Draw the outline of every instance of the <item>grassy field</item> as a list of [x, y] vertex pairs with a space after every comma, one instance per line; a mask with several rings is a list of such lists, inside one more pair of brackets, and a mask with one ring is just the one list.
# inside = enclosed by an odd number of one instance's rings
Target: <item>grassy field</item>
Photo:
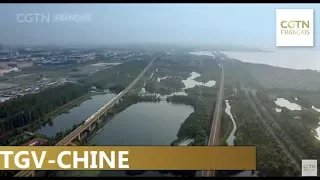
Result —
[[40, 78], [41, 77], [37, 74], [31, 74], [31, 75], [19, 78], [10, 79], [6, 81], [6, 83], [10, 83], [15, 84], [24, 85], [33, 84], [37, 82]]
[[[44, 77], [56, 79], [61, 77], [68, 78], [75, 78], [71, 75], [76, 74], [79, 69], [84, 68], [91, 64], [74, 64], [76, 65], [60, 66], [35, 66], [24, 68], [23, 67], [22, 71], [16, 72], [12, 72], [7, 74], [2, 78], [2, 82], [12, 83], [17, 84], [25, 85], [34, 83], [41, 79], [40, 77]], [[93, 61], [90, 63], [96, 63], [101, 61]], [[20, 77], [18, 76], [23, 76], [21, 75], [28, 75], [26, 76]]]

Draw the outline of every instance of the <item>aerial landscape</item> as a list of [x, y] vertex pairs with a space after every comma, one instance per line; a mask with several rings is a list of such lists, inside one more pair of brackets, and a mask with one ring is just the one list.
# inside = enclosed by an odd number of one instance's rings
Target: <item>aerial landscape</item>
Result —
[[[301, 159], [320, 159], [320, 73], [319, 52], [315, 49], [282, 49], [268, 50], [249, 44], [241, 45], [231, 43], [228, 39], [223, 43], [216, 41], [212, 44], [203, 35], [205, 30], [199, 28], [199, 41], [184, 41], [180, 39], [191, 35], [195, 29], [182, 31], [187, 36], [172, 33], [166, 32], [184, 25], [185, 21], [173, 20], [173, 24], [161, 27], [151, 21], [142, 34], [142, 22], [137, 20], [135, 25], [130, 20], [118, 24], [113, 21], [113, 30], [93, 30], [86, 36], [80, 32], [73, 32], [66, 27], [65, 35], [50, 37], [53, 33], [64, 33], [56, 27], [56, 31], [46, 32], [55, 25], [29, 24], [24, 28], [31, 34], [24, 39], [15, 38], [16, 34], [8, 29], [2, 29], [4, 37], [0, 34], [0, 142], [1, 146], [39, 146], [72, 145], [76, 146], [129, 145], [205, 146], [209, 145], [232, 146], [257, 146], [257, 171], [251, 171], [145, 171], [0, 171], [1, 176], [79, 177], [140, 176], [216, 176], [220, 177], [233, 176], [272, 177], [301, 176]], [[132, 7], [119, 5], [111, 12], [114, 7], [110, 5], [110, 14], [124, 21], [119, 9], [123, 8], [133, 15], [145, 7]], [[21, 5], [0, 5], [0, 13], [20, 13]], [[75, 24], [69, 22], [74, 29], [86, 27], [89, 33], [87, 22]], [[200, 4], [193, 11], [189, 5], [183, 13], [201, 11]], [[168, 14], [173, 13], [175, 7], [168, 5], [159, 9], [168, 9]], [[160, 13], [149, 10], [150, 16], [161, 19]], [[26, 7], [32, 9], [43, 8], [38, 5]], [[15, 22], [8, 25], [14, 27], [22, 27]], [[87, 11], [93, 12], [96, 7], [90, 6]], [[40, 27], [44, 30], [30, 33]], [[45, 37], [49, 40], [37, 40]], [[45, 10], [52, 7], [43, 6]], [[107, 40], [102, 42], [104, 35]], [[11, 11], [4, 11], [10, 7]], [[7, 21], [0, 18], [0, 22]], [[57, 27], [64, 27], [60, 23]], [[60, 8], [51, 6], [56, 10]], [[230, 6], [231, 11], [235, 6]]]

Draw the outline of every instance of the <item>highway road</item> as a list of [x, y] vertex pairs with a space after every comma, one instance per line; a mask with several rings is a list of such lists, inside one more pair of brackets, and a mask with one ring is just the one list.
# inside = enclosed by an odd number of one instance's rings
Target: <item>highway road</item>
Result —
[[[221, 120], [222, 106], [224, 94], [224, 69], [223, 64], [224, 63], [220, 62], [222, 72], [221, 73], [221, 78], [220, 85], [217, 98], [215, 109], [211, 126], [211, 129], [208, 142], [208, 146], [212, 146], [219, 145], [220, 141], [220, 128]], [[215, 171], [202, 171], [202, 176], [207, 177], [211, 177], [215, 176]]]
[[[129, 92], [134, 85], [139, 81], [144, 74], [151, 66], [154, 61], [158, 58], [160, 54], [157, 54], [142, 71], [136, 78], [133, 82], [132, 82], [121, 92], [114, 98], [96, 112], [86, 120], [85, 119], [85, 123], [79, 126], [74, 130], [57, 143], [55, 146], [62, 146], [67, 145], [73, 141], [77, 136], [85, 130], [88, 129], [91, 124], [92, 124], [101, 116], [106, 112], [117, 102], [128, 92]], [[16, 176], [13, 177], [27, 177], [31, 176], [34, 172], [35, 171], [21, 171], [14, 175]]]

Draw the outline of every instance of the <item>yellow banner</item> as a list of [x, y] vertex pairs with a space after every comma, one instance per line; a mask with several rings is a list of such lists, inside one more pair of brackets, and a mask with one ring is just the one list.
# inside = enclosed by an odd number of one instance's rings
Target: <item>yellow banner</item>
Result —
[[0, 169], [3, 170], [256, 170], [256, 147], [252, 146], [188, 146], [184, 147], [174, 146], [0, 146]]

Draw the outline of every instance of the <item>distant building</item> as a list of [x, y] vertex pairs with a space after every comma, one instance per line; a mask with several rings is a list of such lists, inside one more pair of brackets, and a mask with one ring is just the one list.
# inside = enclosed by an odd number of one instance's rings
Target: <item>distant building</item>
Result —
[[40, 138], [36, 138], [34, 139], [33, 139], [30, 141], [21, 145], [22, 146], [40, 146], [44, 144], [46, 141], [47, 143], [47, 140]]
[[16, 67], [12, 68], [2, 69], [0, 69], [0, 75], [3, 74], [1, 75], [14, 71], [21, 71]]
[[82, 58], [82, 56], [69, 56], [68, 59], [70, 61], [74, 61], [78, 63], [80, 63]]
[[13, 62], [12, 62], [7, 65], [7, 66], [11, 68], [18, 67], [17, 63]]

